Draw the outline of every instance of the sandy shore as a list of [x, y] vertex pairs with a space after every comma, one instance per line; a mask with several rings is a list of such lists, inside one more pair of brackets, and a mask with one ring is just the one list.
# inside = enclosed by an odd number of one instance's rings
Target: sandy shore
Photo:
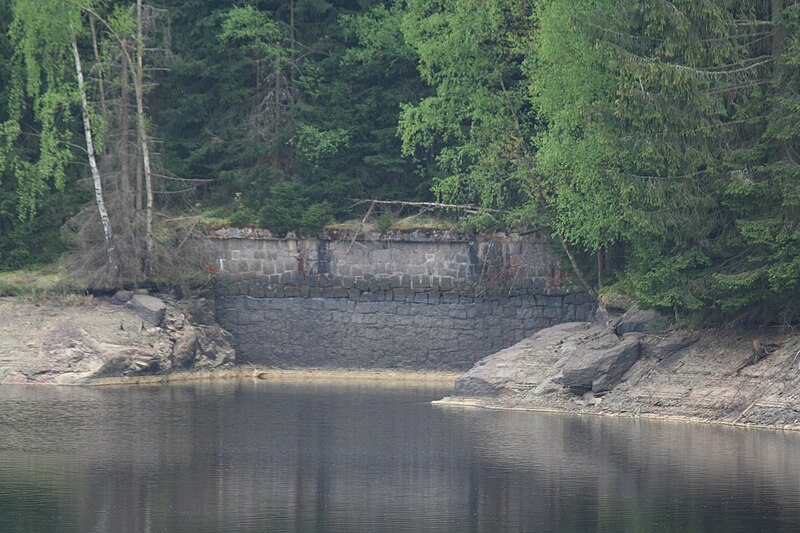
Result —
[[86, 384], [92, 386], [104, 386], [173, 383], [200, 381], [253, 380], [275, 382], [319, 383], [349, 385], [356, 383], [371, 383], [398, 386], [403, 385], [414, 386], [449, 387], [463, 374], [448, 372], [408, 371], [384, 369], [372, 370], [312, 368], [294, 369], [281, 369], [238, 365], [233, 367], [206, 371], [182, 372], [151, 376], [127, 376], [95, 379]]

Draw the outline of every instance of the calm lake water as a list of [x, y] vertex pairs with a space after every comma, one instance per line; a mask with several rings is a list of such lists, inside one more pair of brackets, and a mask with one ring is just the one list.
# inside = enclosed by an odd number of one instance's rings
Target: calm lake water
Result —
[[800, 531], [800, 435], [769, 431], [533, 413], [470, 410], [432, 406], [429, 401], [447, 394], [447, 390], [359, 386], [323, 386], [244, 382], [101, 389], [0, 386], [0, 532], [96, 532], [485, 532], [690, 531], [751, 532]]

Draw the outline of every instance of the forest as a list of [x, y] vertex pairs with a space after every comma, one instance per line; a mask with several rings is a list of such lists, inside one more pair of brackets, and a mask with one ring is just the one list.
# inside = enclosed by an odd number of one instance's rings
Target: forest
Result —
[[[73, 267], [90, 274], [87, 283], [99, 287], [129, 286], [156, 277], [179, 253], [187, 234], [210, 221], [269, 229], [276, 234], [316, 235], [329, 223], [363, 219], [371, 200], [439, 203], [464, 231], [543, 231], [592, 290], [615, 291], [696, 324], [796, 324], [800, 317], [800, 2], [789, 0], [203, 0], [0, 0], [0, 271], [47, 265], [69, 251]], [[396, 212], [386, 209], [377, 225], [390, 227]]]

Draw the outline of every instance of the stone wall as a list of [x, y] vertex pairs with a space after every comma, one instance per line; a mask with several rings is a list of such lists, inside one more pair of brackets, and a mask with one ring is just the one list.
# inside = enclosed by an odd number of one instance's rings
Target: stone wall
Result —
[[227, 230], [211, 238], [206, 255], [209, 267], [216, 270], [217, 319], [236, 336], [238, 361], [277, 366], [439, 369], [466, 369], [482, 357], [513, 344], [543, 328], [566, 321], [585, 320], [594, 312], [595, 303], [590, 297], [575, 290], [541, 235], [515, 236], [496, 235], [472, 237], [442, 233], [398, 233], [377, 237], [334, 234], [322, 239], [274, 239], [259, 234], [256, 230]]

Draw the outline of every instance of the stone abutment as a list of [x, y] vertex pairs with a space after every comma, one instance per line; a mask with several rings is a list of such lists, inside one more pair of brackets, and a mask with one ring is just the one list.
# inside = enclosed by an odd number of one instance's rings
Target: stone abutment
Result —
[[320, 239], [275, 239], [254, 230], [224, 230], [216, 232], [204, 246], [208, 269], [215, 271], [216, 313], [219, 322], [235, 336], [238, 362], [284, 367], [394, 368], [436, 370], [465, 370], [481, 358], [517, 342], [543, 328], [564, 322], [589, 319], [595, 310], [595, 300], [574, 288], [569, 277], [564, 275], [559, 260], [550, 251], [547, 240], [539, 235], [498, 235], [468, 236], [439, 232], [409, 232], [375, 235], [331, 233]]

